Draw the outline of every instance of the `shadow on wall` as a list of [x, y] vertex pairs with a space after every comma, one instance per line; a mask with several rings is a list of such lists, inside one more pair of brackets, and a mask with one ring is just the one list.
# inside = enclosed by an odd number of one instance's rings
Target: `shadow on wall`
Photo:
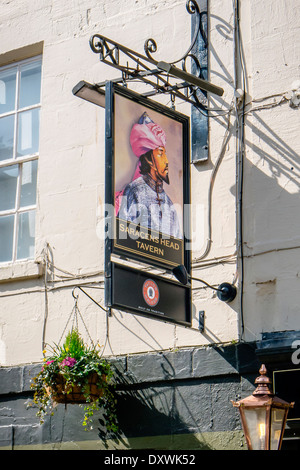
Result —
[[[175, 387], [168, 385], [156, 385], [152, 387], [146, 385], [139, 389], [122, 391], [118, 393], [118, 415], [120, 430], [119, 435], [108, 435], [103, 428], [99, 427], [99, 437], [104, 443], [109, 439], [113, 439], [117, 445], [121, 445], [126, 448], [137, 449], [188, 449], [208, 450], [212, 448], [204, 438], [199, 441], [193, 433], [200, 432], [195, 419], [192, 427], [186, 423], [180, 417], [175, 404], [177, 392]], [[182, 435], [184, 435], [184, 448], [182, 441]], [[193, 421], [192, 414], [190, 414], [190, 420]]]
[[[207, 450], [211, 448], [204, 436], [200, 435], [200, 440], [194, 435], [206, 431], [210, 431], [210, 413], [199, 413], [199, 382], [191, 380], [188, 373], [188, 380], [179, 380], [175, 378], [180, 374], [176, 353], [171, 354], [146, 355], [142, 356], [115, 362], [115, 378], [117, 402], [117, 413], [120, 431], [118, 435], [109, 435], [104, 427], [99, 426], [99, 437], [106, 446], [110, 445], [112, 439], [118, 447], [137, 449], [183, 449], [182, 435], [184, 440], [184, 449], [190, 449]], [[203, 395], [209, 395], [207, 390]], [[184, 359], [188, 362], [187, 355]]]
[[[198, 393], [199, 383], [194, 384], [188, 383], [183, 392], [174, 386], [166, 384], [143, 385], [138, 389], [136, 385], [117, 392], [117, 412], [119, 424], [119, 433], [108, 432], [102, 424], [102, 412], [95, 413], [91, 429], [85, 429], [81, 424], [83, 413], [83, 409], [77, 405], [58, 405], [53, 416], [47, 416], [43, 426], [35, 427], [43, 434], [36, 437], [38, 443], [48, 443], [54, 448], [83, 448], [115, 450], [135, 449], [170, 450], [214, 450], [210, 443], [207, 434], [211, 425], [210, 410], [210, 404], [203, 404], [200, 410]], [[29, 444], [29, 436], [24, 440], [15, 443]], [[207, 427], [202, 431], [204, 421]]]
[[[297, 307], [300, 303], [297, 252], [300, 248], [299, 197], [300, 173], [299, 156], [287, 137], [293, 135], [292, 142], [296, 143], [295, 137], [299, 110], [292, 110], [285, 99], [277, 108], [282, 114], [285, 124], [272, 121], [272, 114], [264, 107], [256, 111], [254, 107], [250, 111], [252, 119], [246, 121], [245, 140], [246, 149], [251, 149], [251, 162], [246, 156], [244, 160], [243, 217], [243, 253], [245, 262], [244, 277], [244, 293], [248, 308], [245, 312], [245, 331], [252, 340], [256, 339], [257, 331], [282, 331], [296, 329]], [[237, 189], [233, 186], [230, 191], [235, 195]]]
[[[296, 266], [295, 255], [300, 248], [299, 197], [300, 171], [297, 135], [300, 109], [291, 109], [284, 89], [281, 93], [257, 99], [246, 94], [244, 143], [245, 151], [243, 162], [243, 184], [231, 186], [231, 192], [237, 201], [242, 201], [242, 242], [244, 265], [244, 274], [240, 278], [240, 286], [243, 291], [240, 306], [246, 305], [244, 324], [247, 340], [256, 341], [258, 331], [283, 330], [296, 329], [297, 307], [299, 303], [299, 271]], [[214, 180], [226, 152], [226, 146], [236, 130], [236, 113], [234, 109], [234, 102], [230, 103], [221, 98], [212, 96], [210, 100], [211, 117], [224, 131], [224, 140], [215, 162], [210, 159], [205, 166], [195, 165], [198, 174], [212, 169], [209, 197], [213, 191]], [[236, 86], [249, 90], [247, 81], [252, 72], [247, 70], [247, 62], [242, 41], [242, 33], [239, 37], [238, 61], [234, 78], [211, 43], [210, 52], [215, 69], [210, 71], [211, 77], [216, 76], [226, 82], [227, 86]], [[233, 27], [218, 16], [210, 15], [210, 20], [216, 23], [216, 31], [228, 41], [233, 41]], [[210, 249], [209, 240], [213, 239], [214, 226], [207, 237], [208, 241], [204, 253], [206, 257]], [[251, 80], [257, 88], [260, 84], [258, 76]], [[272, 252], [276, 254], [277, 263], [275, 257], [263, 258], [264, 254], [272, 256]], [[261, 64], [271, 70], [273, 64]], [[211, 200], [210, 198], [207, 204], [211, 211]], [[202, 254], [195, 262], [203, 259]], [[261, 324], [254, 324], [256, 318]]]

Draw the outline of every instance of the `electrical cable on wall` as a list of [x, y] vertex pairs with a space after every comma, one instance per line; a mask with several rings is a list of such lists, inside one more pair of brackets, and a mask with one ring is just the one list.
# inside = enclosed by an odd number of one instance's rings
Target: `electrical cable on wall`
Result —
[[[236, 149], [237, 171], [237, 214], [238, 244], [238, 249], [240, 264], [240, 304], [241, 340], [243, 339], [244, 331], [243, 293], [244, 281], [244, 268], [243, 237], [243, 195], [244, 173], [245, 130], [245, 104], [246, 82], [246, 70], [242, 46], [240, 30], [240, 4], [239, 0], [234, 0], [234, 60], [235, 58], [234, 69], [235, 74], [234, 78], [235, 94], [235, 106], [237, 129]], [[239, 96], [238, 90], [242, 87], [242, 96]], [[239, 73], [241, 70], [241, 86], [240, 84]]]
[[207, 257], [208, 253], [210, 252], [212, 240], [212, 219], [211, 221], [212, 213], [212, 196], [215, 179], [220, 166], [222, 161], [225, 154], [226, 147], [231, 137], [232, 132], [232, 128], [230, 124], [230, 116], [232, 109], [231, 110], [228, 116], [227, 127], [224, 135], [222, 144], [220, 152], [213, 170], [211, 175], [210, 180], [208, 195], [208, 233], [206, 247], [203, 253], [198, 257], [193, 260], [193, 264], [197, 263]]
[[44, 318], [43, 322], [42, 341], [42, 346], [43, 356], [46, 345], [45, 339], [46, 335], [46, 328], [48, 316], [48, 288], [47, 284], [48, 266], [48, 255], [46, 251], [45, 256], [45, 264], [44, 283], [44, 295], [45, 303]]

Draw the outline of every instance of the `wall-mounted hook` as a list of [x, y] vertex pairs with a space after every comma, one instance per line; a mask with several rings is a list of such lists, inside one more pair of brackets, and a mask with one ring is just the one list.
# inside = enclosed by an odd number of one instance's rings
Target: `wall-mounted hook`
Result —
[[77, 302], [79, 297], [79, 293], [76, 297], [75, 292], [75, 288], [76, 290], [77, 286], [75, 286], [72, 291], [72, 295], [75, 300], [76, 300], [76, 304]]

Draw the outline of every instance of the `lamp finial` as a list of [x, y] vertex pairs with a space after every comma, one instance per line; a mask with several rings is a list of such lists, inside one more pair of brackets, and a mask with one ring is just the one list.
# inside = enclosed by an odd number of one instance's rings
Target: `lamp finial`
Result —
[[254, 396], [261, 395], [267, 395], [274, 396], [273, 392], [269, 389], [269, 385], [271, 384], [271, 381], [267, 375], [267, 371], [266, 366], [262, 364], [259, 370], [260, 376], [256, 378], [255, 382], [258, 386], [257, 387], [253, 393]]

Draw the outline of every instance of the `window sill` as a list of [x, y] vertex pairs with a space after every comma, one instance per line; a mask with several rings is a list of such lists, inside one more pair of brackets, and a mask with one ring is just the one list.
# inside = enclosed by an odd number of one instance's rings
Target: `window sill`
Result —
[[37, 278], [42, 276], [44, 272], [44, 266], [41, 264], [33, 260], [25, 260], [19, 262], [8, 264], [4, 264], [0, 265], [0, 283], [11, 282], [20, 280], [24, 279], [28, 279]]

